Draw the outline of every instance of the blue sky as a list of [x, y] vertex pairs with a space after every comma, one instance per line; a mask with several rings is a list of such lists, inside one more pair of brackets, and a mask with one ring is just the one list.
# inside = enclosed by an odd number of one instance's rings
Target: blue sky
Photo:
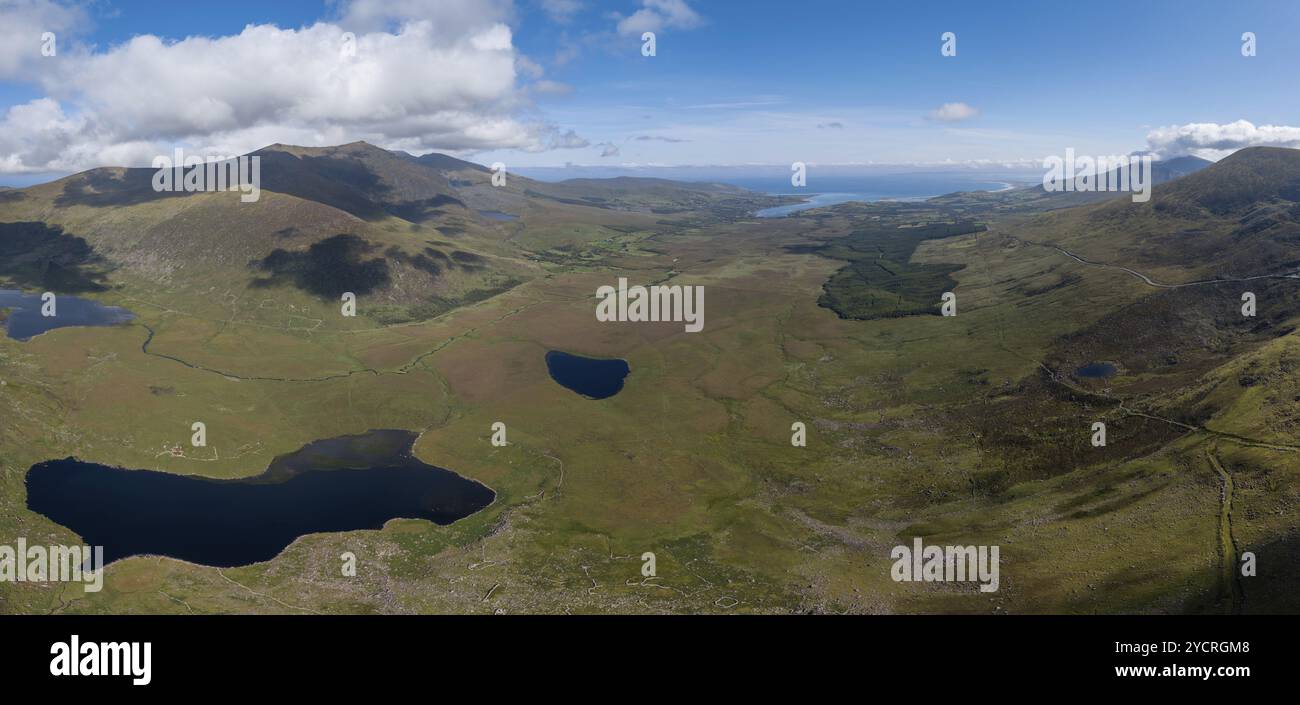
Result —
[[[1053, 3], [677, 0], [397, 0], [171, 3], [101, 0], [85, 5], [61, 32], [60, 56], [43, 62], [22, 55], [0, 65], [0, 114], [28, 105], [9, 117], [12, 135], [0, 138], [0, 174], [9, 173], [68, 170], [106, 159], [136, 161], [171, 144], [198, 149], [244, 149], [271, 142], [325, 142], [361, 139], [411, 151], [448, 151], [480, 161], [517, 165], [686, 165], [1027, 162], [1072, 148], [1081, 153], [1114, 154], [1153, 148], [1162, 157], [1193, 152], [1213, 157], [1256, 142], [1300, 146], [1296, 72], [1300, 64], [1300, 3], [1193, 1]], [[353, 30], [387, 82], [353, 65], [351, 77], [301, 57], [310, 39]], [[0, 0], [0, 16], [51, 17], [47, 0]], [[231, 80], [208, 80], [204, 50], [229, 58], [242, 71]], [[296, 30], [283, 46], [248, 59], [281, 38], [245, 29], [250, 25]], [[291, 84], [248, 98], [279, 78], [274, 68], [313, 87], [299, 91]], [[639, 28], [656, 28], [657, 56], [642, 57]], [[13, 21], [27, 33], [0, 39], [30, 46], [37, 21]], [[940, 56], [940, 34], [957, 34], [957, 56]], [[135, 96], [114, 99], [101, 84], [118, 80]], [[1243, 58], [1241, 34], [1257, 34], [1257, 56]], [[123, 47], [143, 34], [161, 38], [157, 46]], [[400, 53], [385, 47], [401, 35], [416, 48]], [[419, 36], [402, 28], [423, 20], [430, 24]], [[353, 97], [335, 108], [326, 104], [342, 91]], [[56, 158], [59, 137], [77, 144]], [[173, 86], [158, 77], [189, 72]], [[32, 124], [60, 125], [57, 135]]]

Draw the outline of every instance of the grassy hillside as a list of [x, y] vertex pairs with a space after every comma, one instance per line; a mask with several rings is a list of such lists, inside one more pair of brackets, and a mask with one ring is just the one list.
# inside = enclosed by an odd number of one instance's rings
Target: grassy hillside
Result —
[[[934, 203], [949, 206], [975, 207], [985, 212], [1005, 215], [1030, 213], [1083, 206], [1123, 198], [1132, 201], [1132, 193], [1126, 192], [1087, 190], [1084, 177], [1075, 177], [1072, 191], [1048, 191], [1041, 183], [1005, 191], [983, 192], [966, 192], [947, 195], [932, 199]], [[1211, 165], [1210, 161], [1192, 156], [1185, 156], [1161, 161], [1153, 161], [1151, 168], [1151, 181], [1153, 185], [1165, 184], [1197, 172]], [[1121, 183], [1119, 170], [1112, 170], [1095, 183]]]

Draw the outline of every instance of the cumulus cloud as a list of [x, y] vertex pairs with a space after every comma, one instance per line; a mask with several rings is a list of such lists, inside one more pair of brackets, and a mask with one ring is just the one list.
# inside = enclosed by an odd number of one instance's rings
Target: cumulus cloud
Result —
[[1269, 146], [1293, 148], [1300, 148], [1300, 127], [1277, 125], [1265, 125], [1257, 126], [1245, 119], [1226, 124], [1210, 123], [1191, 123], [1157, 128], [1148, 133], [1146, 137], [1150, 152], [1161, 159], [1190, 155], [1213, 160], [1217, 160], [1245, 147], [1256, 146]]
[[55, 33], [56, 49], [62, 51], [70, 47], [69, 41], [79, 30], [88, 26], [89, 20], [83, 8], [60, 2], [45, 0], [0, 0], [0, 79], [13, 79], [38, 71], [42, 62], [57, 61], [57, 57], [46, 57], [41, 54], [42, 35], [47, 32]]
[[600, 156], [603, 157], [608, 157], [619, 156], [621, 152], [619, 147], [613, 143], [608, 142], [595, 145], [602, 149]]
[[956, 102], [952, 103], [946, 103], [929, 113], [928, 117], [933, 120], [944, 122], [960, 122], [974, 117], [978, 115], [979, 111], [975, 108], [963, 102]]
[[646, 31], [659, 32], [666, 28], [681, 29], [692, 29], [704, 23], [702, 17], [689, 6], [685, 0], [642, 0], [643, 7], [627, 17], [620, 17], [617, 26], [617, 31], [623, 35], [639, 35]]
[[[351, 4], [338, 23], [318, 23], [298, 30], [251, 24], [235, 35], [167, 41], [147, 34], [101, 51], [60, 45], [58, 58], [39, 57], [39, 31], [32, 39], [38, 69], [23, 75], [46, 95], [0, 114], [0, 172], [70, 171], [109, 164], [145, 165], [175, 145], [210, 154], [240, 154], [277, 141], [313, 145], [336, 144], [360, 139], [410, 152], [518, 149], [532, 152], [589, 146], [587, 140], [537, 118], [517, 81], [519, 72], [536, 77], [540, 70], [516, 51], [506, 18], [511, 4], [494, 0], [359, 0]], [[18, 31], [9, 16], [64, 18], [62, 5], [34, 0], [0, 0], [0, 46], [13, 45], [14, 32], [41, 26], [26, 18]], [[352, 31], [355, 51], [344, 51]]]

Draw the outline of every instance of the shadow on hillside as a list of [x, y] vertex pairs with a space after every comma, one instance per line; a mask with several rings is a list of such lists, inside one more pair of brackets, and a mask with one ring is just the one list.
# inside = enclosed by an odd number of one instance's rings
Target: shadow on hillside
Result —
[[268, 274], [264, 277], [255, 279], [250, 286], [261, 288], [288, 284], [322, 298], [336, 299], [346, 292], [363, 295], [390, 284], [390, 275], [387, 262], [381, 258], [364, 259], [378, 247], [353, 234], [340, 234], [313, 244], [306, 251], [291, 251], [276, 249], [263, 259], [252, 262], [251, 266]]
[[388, 216], [387, 211], [377, 202], [390, 189], [381, 182], [379, 177], [358, 160], [327, 157], [298, 156], [278, 151], [264, 151], [256, 154], [261, 158], [262, 188], [333, 206], [365, 220], [378, 220]]
[[160, 192], [154, 190], [152, 180], [155, 173], [154, 169], [125, 169], [120, 175], [104, 170], [92, 171], [73, 177], [65, 183], [62, 194], [56, 198], [55, 205], [61, 208], [78, 205], [101, 207], [129, 206], [169, 197], [187, 195], [182, 192]]
[[40, 222], [17, 222], [13, 223], [0, 223], [0, 277], [21, 288], [73, 294], [104, 291], [108, 288], [104, 283], [105, 274], [99, 269], [105, 262], [83, 238], [68, 234], [56, 226], [52, 227]]
[[1289, 535], [1258, 547], [1239, 543], [1239, 551], [1255, 553], [1257, 576], [1239, 578], [1245, 596], [1243, 612], [1247, 614], [1300, 614], [1300, 594], [1294, 587], [1300, 583], [1300, 536]]
[[462, 201], [454, 197], [443, 194], [420, 201], [412, 201], [388, 206], [387, 211], [391, 214], [414, 223], [448, 214], [441, 208], [445, 206], [456, 206], [462, 208], [466, 207]]

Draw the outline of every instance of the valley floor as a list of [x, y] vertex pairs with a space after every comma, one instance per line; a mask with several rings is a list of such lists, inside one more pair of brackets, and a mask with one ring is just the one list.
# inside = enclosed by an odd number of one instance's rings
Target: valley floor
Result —
[[[419, 459], [484, 483], [498, 494], [491, 507], [447, 527], [396, 519], [382, 530], [304, 536], [269, 563], [221, 570], [158, 557], [133, 557], [110, 565], [102, 593], [56, 584], [0, 584], [0, 613], [445, 612], [913, 613], [1294, 612], [1300, 462], [1291, 371], [1300, 361], [1300, 337], [1233, 330], [1231, 339], [1182, 336], [1177, 328], [1151, 339], [1151, 318], [1170, 305], [1196, 312], [1239, 303], [1236, 283], [1217, 281], [1167, 291], [1177, 274], [1070, 252], [1007, 219], [979, 232], [919, 241], [906, 264], [950, 269], [959, 313], [849, 320], [818, 304], [825, 283], [846, 263], [807, 251], [864, 226], [859, 213], [834, 215], [720, 222], [589, 243], [586, 251], [509, 290], [426, 321], [381, 327], [344, 326], [292, 308], [274, 291], [228, 292], [231, 314], [225, 318], [153, 298], [143, 283], [106, 298], [138, 313], [135, 324], [117, 328], [61, 329], [25, 342], [0, 341], [0, 536], [25, 536], [29, 543], [73, 543], [76, 537], [25, 507], [24, 474], [33, 463], [72, 455], [98, 463], [224, 478], [257, 475], [272, 459], [314, 440], [382, 428], [415, 429]], [[596, 289], [616, 279], [705, 286], [707, 323], [701, 333], [685, 333], [681, 324], [599, 323], [593, 315]], [[980, 593], [977, 583], [910, 583], [891, 580], [891, 550], [919, 535], [929, 544], [1000, 546], [999, 591]], [[548, 379], [547, 350], [626, 359], [632, 368], [622, 392], [603, 401], [582, 398]], [[1093, 360], [1115, 362], [1121, 373], [1108, 381], [1074, 380], [1071, 370]], [[1258, 557], [1259, 576], [1242, 578], [1234, 567], [1246, 551]], [[188, 447], [191, 422], [207, 424], [208, 447]], [[495, 421], [507, 425], [509, 446], [489, 443]], [[807, 425], [807, 447], [790, 445], [794, 422]], [[355, 578], [339, 572], [345, 551], [359, 559]], [[1106, 447], [1091, 445], [1096, 420], [1107, 426]], [[641, 573], [645, 552], [655, 553], [656, 576]], [[893, 213], [898, 224], [942, 217]]]

